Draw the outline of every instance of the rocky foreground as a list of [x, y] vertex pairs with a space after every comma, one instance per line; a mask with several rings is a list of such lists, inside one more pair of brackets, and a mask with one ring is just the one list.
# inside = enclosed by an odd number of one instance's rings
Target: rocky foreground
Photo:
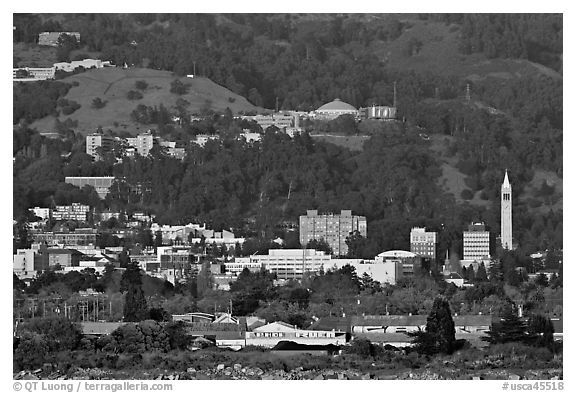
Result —
[[305, 370], [301, 367], [289, 371], [279, 370], [271, 370], [265, 371], [257, 367], [243, 367], [240, 363], [229, 366], [220, 364], [213, 368], [198, 370], [190, 368], [184, 371], [172, 371], [152, 370], [148, 372], [131, 372], [105, 370], [93, 368], [88, 369], [76, 368], [63, 373], [58, 370], [42, 369], [31, 371], [22, 371], [14, 375], [14, 379], [83, 380], [121, 380], [125, 379], [150, 380], [331, 380], [443, 380], [447, 379], [460, 380], [472, 379], [551, 380], [563, 379], [562, 369], [527, 370], [514, 372], [502, 369], [462, 370], [448, 367], [440, 373], [435, 372], [428, 368], [421, 370], [411, 370], [395, 373], [385, 372], [381, 370], [363, 373], [355, 370], [335, 370], [331, 369], [317, 370]]

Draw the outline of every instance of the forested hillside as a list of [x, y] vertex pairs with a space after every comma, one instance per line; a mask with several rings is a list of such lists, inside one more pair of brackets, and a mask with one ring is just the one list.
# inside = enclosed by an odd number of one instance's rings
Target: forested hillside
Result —
[[[223, 117], [207, 110], [210, 119], [190, 124], [175, 124], [154, 117], [145, 127], [156, 127], [161, 134], [183, 142], [201, 131], [226, 136], [222, 143], [210, 142], [203, 148], [189, 148], [187, 160], [182, 163], [163, 156], [128, 159], [118, 166], [108, 162], [93, 163], [83, 152], [82, 138], [73, 120], [57, 124], [67, 142], [45, 141], [29, 128], [32, 122], [56, 111], [75, 111], [61, 82], [47, 82], [46, 95], [33, 87], [14, 87], [15, 104], [31, 96], [46, 97], [45, 108], [15, 110], [14, 150], [15, 216], [21, 215], [27, 207], [48, 204], [54, 195], [57, 201], [88, 200], [90, 192], [74, 194], [60, 183], [66, 175], [112, 174], [152, 186], [136, 202], [119, 190], [100, 206], [154, 211], [162, 222], [207, 221], [216, 227], [231, 226], [270, 238], [282, 233], [279, 222], [295, 222], [305, 209], [336, 210], [346, 208], [367, 216], [369, 239], [362, 249], [372, 255], [385, 249], [408, 247], [407, 233], [412, 225], [425, 225], [441, 232], [440, 249], [457, 248], [462, 229], [472, 220], [485, 220], [492, 232], [499, 233], [499, 189], [506, 167], [513, 183], [515, 237], [527, 252], [541, 248], [562, 248], [561, 192], [545, 181], [534, 186], [534, 174], [551, 173], [562, 178], [562, 15], [362, 15], [239, 14], [235, 15], [174, 14], [68, 14], [57, 18], [50, 15], [14, 15], [14, 42], [33, 43], [41, 30], [80, 31], [82, 44], [58, 55], [81, 58], [84, 53], [99, 53], [101, 58], [119, 64], [172, 71], [181, 77], [194, 71], [248, 99], [255, 106], [275, 108], [277, 100], [281, 109], [312, 110], [337, 97], [357, 107], [375, 104], [392, 105], [394, 82], [397, 88], [398, 124], [372, 136], [359, 153], [312, 140], [306, 134], [293, 140], [270, 131], [258, 145], [246, 146], [232, 139], [244, 126], [227, 114]], [[441, 187], [442, 163], [448, 163], [465, 177], [466, 192], [455, 196]], [[427, 67], [432, 49], [450, 52], [447, 62]], [[431, 136], [434, 144], [417, 136], [421, 132]], [[468, 203], [479, 198], [486, 204]], [[72, 149], [71, 157], [59, 156]], [[470, 100], [464, 96], [469, 85]], [[450, 73], [438, 71], [449, 66]]]

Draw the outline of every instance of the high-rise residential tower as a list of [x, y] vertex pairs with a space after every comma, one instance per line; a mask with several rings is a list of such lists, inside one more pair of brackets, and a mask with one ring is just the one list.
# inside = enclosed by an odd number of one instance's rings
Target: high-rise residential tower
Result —
[[348, 236], [357, 231], [365, 238], [367, 235], [367, 222], [365, 216], [360, 216], [352, 215], [351, 210], [342, 210], [340, 214], [318, 214], [318, 210], [307, 210], [307, 215], [300, 216], [299, 220], [300, 226], [300, 242], [302, 246], [306, 246], [311, 240], [325, 240], [332, 249], [334, 255], [346, 255], [348, 251], [348, 246], [345, 241]]
[[436, 259], [437, 232], [427, 232], [425, 228], [413, 227], [410, 233], [410, 251], [422, 257]]
[[503, 249], [510, 250], [512, 249], [512, 189], [508, 177], [507, 171], [506, 170], [504, 180], [501, 187], [501, 242]]

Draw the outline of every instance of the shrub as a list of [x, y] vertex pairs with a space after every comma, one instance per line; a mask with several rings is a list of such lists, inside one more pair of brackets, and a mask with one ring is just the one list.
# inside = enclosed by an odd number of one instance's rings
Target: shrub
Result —
[[21, 325], [22, 330], [42, 335], [45, 343], [48, 347], [49, 351], [70, 350], [76, 349], [80, 343], [81, 333], [78, 327], [68, 319], [63, 317], [51, 317], [49, 318], [35, 318]]
[[350, 346], [346, 348], [344, 352], [350, 354], [355, 354], [362, 358], [367, 358], [371, 356], [372, 349], [372, 344], [369, 339], [359, 338], [352, 341]]
[[[144, 336], [136, 324], [127, 324], [120, 327], [113, 332], [112, 335], [113, 340], [110, 344], [119, 349], [120, 352], [137, 353], [143, 352], [146, 350], [146, 346], [144, 342]], [[103, 349], [107, 350], [111, 350], [110, 345], [108, 345]]]
[[183, 84], [180, 80], [176, 79], [171, 83], [171, 87], [170, 92], [175, 94], [182, 95], [186, 94], [188, 92], [189, 86], [188, 84]]
[[139, 90], [146, 90], [148, 86], [148, 83], [146, 81], [142, 80], [137, 80], [135, 83], [135, 87]]
[[140, 92], [132, 90], [130, 90], [127, 94], [127, 99], [132, 100], [138, 100], [143, 98], [143, 96]]
[[14, 361], [13, 363], [15, 372], [25, 369], [34, 369], [42, 366], [50, 349], [43, 335], [35, 332], [24, 332], [21, 336], [19, 344], [14, 353]]
[[61, 109], [62, 113], [65, 115], [69, 115], [71, 114], [81, 107], [81, 105], [74, 101], [65, 99], [66, 98], [62, 98], [58, 99], [57, 104]]
[[170, 349], [170, 344], [169, 337], [164, 328], [161, 324], [156, 321], [151, 320], [147, 320], [139, 323], [137, 327], [142, 333], [146, 351], [162, 351], [164, 352]]
[[103, 101], [101, 98], [97, 97], [93, 99], [91, 107], [95, 109], [100, 109], [104, 107], [106, 105], [107, 101]]
[[471, 190], [467, 189], [464, 189], [461, 193], [461, 195], [462, 199], [466, 200], [470, 200], [473, 199], [474, 196]]
[[190, 345], [192, 341], [192, 337], [186, 333], [185, 324], [183, 321], [178, 321], [174, 322], [170, 322], [164, 326], [166, 332], [168, 336], [169, 344], [171, 349], [186, 349]]

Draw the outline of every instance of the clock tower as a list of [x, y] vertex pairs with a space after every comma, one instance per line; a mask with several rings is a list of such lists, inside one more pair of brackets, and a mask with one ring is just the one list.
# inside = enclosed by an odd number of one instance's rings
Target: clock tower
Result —
[[512, 191], [508, 176], [506, 169], [504, 180], [501, 187], [501, 240], [502, 248], [508, 250], [512, 250]]

